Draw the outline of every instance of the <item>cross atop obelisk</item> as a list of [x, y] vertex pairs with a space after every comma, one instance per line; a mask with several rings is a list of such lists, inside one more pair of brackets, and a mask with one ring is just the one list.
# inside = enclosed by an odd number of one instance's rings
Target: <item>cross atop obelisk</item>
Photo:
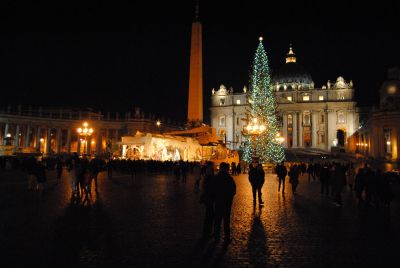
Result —
[[190, 66], [189, 86], [188, 107], [188, 123], [198, 123], [203, 121], [203, 88], [202, 65], [202, 26], [199, 20], [199, 1], [196, 1], [195, 12], [195, 16], [194, 20], [192, 24], [191, 43]]

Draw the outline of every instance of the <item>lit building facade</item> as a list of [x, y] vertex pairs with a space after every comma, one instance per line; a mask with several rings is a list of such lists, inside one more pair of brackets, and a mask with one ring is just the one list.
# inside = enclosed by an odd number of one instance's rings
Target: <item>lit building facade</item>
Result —
[[380, 89], [380, 102], [379, 107], [372, 110], [365, 124], [350, 137], [348, 145], [348, 150], [358, 153], [364, 154], [367, 157], [371, 157], [375, 159], [393, 162], [399, 162], [399, 146], [398, 144], [400, 132], [400, 68], [390, 68], [388, 74], [388, 78], [382, 85]]
[[[15, 147], [15, 151], [20, 152], [40, 152], [45, 154], [66, 153], [70, 153], [74, 152], [92, 154], [102, 154], [113, 151], [118, 141], [125, 135], [134, 135], [137, 131], [154, 133], [158, 132], [178, 130], [177, 123], [166, 120], [161, 120], [161, 124], [157, 125], [157, 119], [152, 115], [145, 116], [145, 113], [136, 108], [133, 113], [127, 112], [122, 116], [118, 113], [104, 115], [99, 112], [95, 112], [88, 110], [81, 111], [70, 109], [54, 109], [37, 107], [37, 108], [19, 106], [13, 107], [10, 105], [0, 110], [0, 139], [3, 145], [11, 145]], [[83, 122], [87, 122], [89, 127], [93, 129], [93, 134], [84, 138], [77, 132], [78, 128], [82, 128]]]
[[[278, 72], [274, 73], [272, 79], [272, 85], [277, 103], [277, 114], [280, 125], [280, 131], [285, 140], [283, 144], [285, 148], [311, 148], [331, 151], [331, 147], [342, 148], [346, 146], [347, 140], [357, 129], [359, 125], [359, 119], [356, 104], [353, 100], [354, 90], [352, 81], [346, 82], [342, 77], [338, 77], [335, 82], [328, 82], [320, 88], [316, 88], [310, 74], [298, 63], [292, 48], [290, 47], [285, 63]], [[211, 126], [217, 129], [217, 135], [232, 149], [238, 149], [246, 141], [242, 135], [243, 128], [246, 124], [246, 115], [249, 109], [246, 86], [241, 93], [235, 93], [232, 88], [228, 89], [222, 84], [218, 90], [213, 89], [211, 99]]]

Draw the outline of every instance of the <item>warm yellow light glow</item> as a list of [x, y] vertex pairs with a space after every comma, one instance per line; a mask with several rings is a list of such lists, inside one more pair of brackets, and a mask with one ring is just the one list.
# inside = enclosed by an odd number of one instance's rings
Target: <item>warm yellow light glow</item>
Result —
[[88, 124], [87, 122], [84, 122], [83, 125], [85, 128], [89, 125]]
[[254, 117], [253, 122], [255, 125], [258, 121], [258, 119], [256, 118], [255, 119]]
[[85, 129], [84, 127], [83, 132], [85, 135], [88, 131], [88, 129], [86, 128]]
[[260, 128], [260, 130], [261, 132], [265, 131], [266, 128], [265, 125], [261, 125]]
[[324, 100], [324, 96], [322, 95], [319, 96], [319, 101], [323, 101]]
[[5, 136], [9, 138], [11, 137], [11, 133], [9, 133]]
[[310, 96], [306, 95], [307, 96], [303, 96], [303, 101], [309, 101], [310, 100]]
[[79, 133], [83, 132], [82, 131], [82, 128], [78, 128], [77, 131]]
[[91, 144], [95, 144], [95, 141], [91, 141]]
[[261, 35], [259, 38], [259, 41], [263, 41], [263, 37]]
[[247, 131], [251, 131], [252, 130], [252, 126], [250, 125], [249, 125], [246, 127]]
[[260, 128], [259, 127], [257, 124], [253, 126], [253, 130], [256, 131]]
[[161, 124], [160, 120], [159, 122], [158, 120], [156, 123], [157, 126], [160, 126]]
[[42, 142], [44, 142], [44, 138], [40, 138], [40, 142], [44, 143]]
[[389, 145], [392, 143], [389, 141], [387, 141], [386, 144]]
[[292, 96], [288, 96], [287, 99], [288, 101], [292, 101]]
[[90, 135], [92, 132], [93, 134], [93, 129], [91, 127], [89, 130]]

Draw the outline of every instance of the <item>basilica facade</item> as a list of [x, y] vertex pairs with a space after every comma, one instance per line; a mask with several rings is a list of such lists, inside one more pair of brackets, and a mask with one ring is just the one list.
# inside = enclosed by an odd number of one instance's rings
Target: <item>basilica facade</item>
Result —
[[[329, 151], [333, 148], [345, 148], [348, 138], [359, 128], [359, 119], [355, 101], [353, 100], [354, 90], [352, 81], [346, 82], [343, 77], [338, 77], [335, 82], [328, 82], [320, 88], [316, 87], [311, 76], [298, 62], [291, 46], [286, 56], [286, 62], [272, 77], [272, 85], [277, 103], [277, 116], [280, 123], [280, 132], [284, 139], [284, 148], [302, 148], [319, 149]], [[212, 90], [210, 113], [211, 119], [211, 126], [215, 128], [220, 139], [232, 149], [238, 149], [244, 144], [245, 139], [242, 135], [243, 128], [247, 123], [246, 119], [249, 111], [248, 94], [247, 86], [243, 88], [242, 92], [238, 93], [231, 88], [227, 89], [223, 84], [216, 90]]]

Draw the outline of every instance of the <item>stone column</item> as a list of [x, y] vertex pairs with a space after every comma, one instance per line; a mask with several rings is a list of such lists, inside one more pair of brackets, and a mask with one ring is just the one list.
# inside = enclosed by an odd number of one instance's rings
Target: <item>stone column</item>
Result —
[[40, 139], [41, 131], [41, 127], [39, 127], [41, 126], [37, 127], [36, 132], [36, 136], [35, 134], [36, 138], [35, 141], [36, 145], [36, 149], [39, 153], [40, 151]]
[[328, 136], [327, 143], [327, 149], [330, 150], [332, 145], [333, 140], [336, 138], [337, 131], [336, 128], [336, 114], [334, 110], [328, 109], [327, 112], [327, 127], [326, 132]]
[[[7, 123], [6, 122], [4, 130], [4, 134], [3, 139], [6, 138], [9, 130], [9, 124]], [[3, 141], [4, 143], [4, 140]]]
[[317, 137], [318, 139], [317, 132], [317, 122], [318, 124], [317, 115], [317, 111], [312, 111], [311, 117], [312, 121], [311, 124], [312, 146], [313, 148], [317, 148], [318, 146], [318, 142]]
[[118, 134], [119, 130], [117, 129], [115, 129], [115, 142], [118, 142], [118, 136], [119, 132]]
[[20, 128], [18, 124], [16, 126], [15, 133], [14, 142], [14, 146], [18, 147], [19, 145], [19, 137], [20, 139], [19, 134]]
[[288, 146], [288, 142], [287, 144], [288, 139], [287, 130], [287, 113], [283, 113], [282, 117], [283, 119], [283, 123], [282, 136], [284, 139], [284, 141], [283, 146], [287, 148]]
[[61, 153], [61, 149], [62, 137], [62, 130], [63, 129], [59, 128], [57, 130], [57, 139], [56, 143], [57, 145], [57, 149], [56, 151], [58, 154]]
[[298, 117], [297, 115], [298, 119], [298, 147], [303, 147], [303, 118], [302, 119], [303, 115], [302, 112], [298, 112]]
[[30, 145], [30, 125], [27, 125], [26, 128], [26, 132], [24, 142], [24, 147], [28, 148]]
[[77, 145], [77, 152], [79, 156], [81, 154], [81, 150], [80, 146], [81, 148], [81, 143], [79, 135], [78, 134]]
[[293, 148], [296, 148], [297, 146], [297, 138], [298, 140], [297, 135], [298, 130], [297, 127], [297, 112], [293, 112], [292, 116], [293, 132]]
[[67, 152], [70, 153], [71, 153], [71, 130], [72, 129], [68, 128], [67, 133]]
[[50, 154], [51, 152], [51, 128], [47, 128], [46, 135], [46, 154]]

